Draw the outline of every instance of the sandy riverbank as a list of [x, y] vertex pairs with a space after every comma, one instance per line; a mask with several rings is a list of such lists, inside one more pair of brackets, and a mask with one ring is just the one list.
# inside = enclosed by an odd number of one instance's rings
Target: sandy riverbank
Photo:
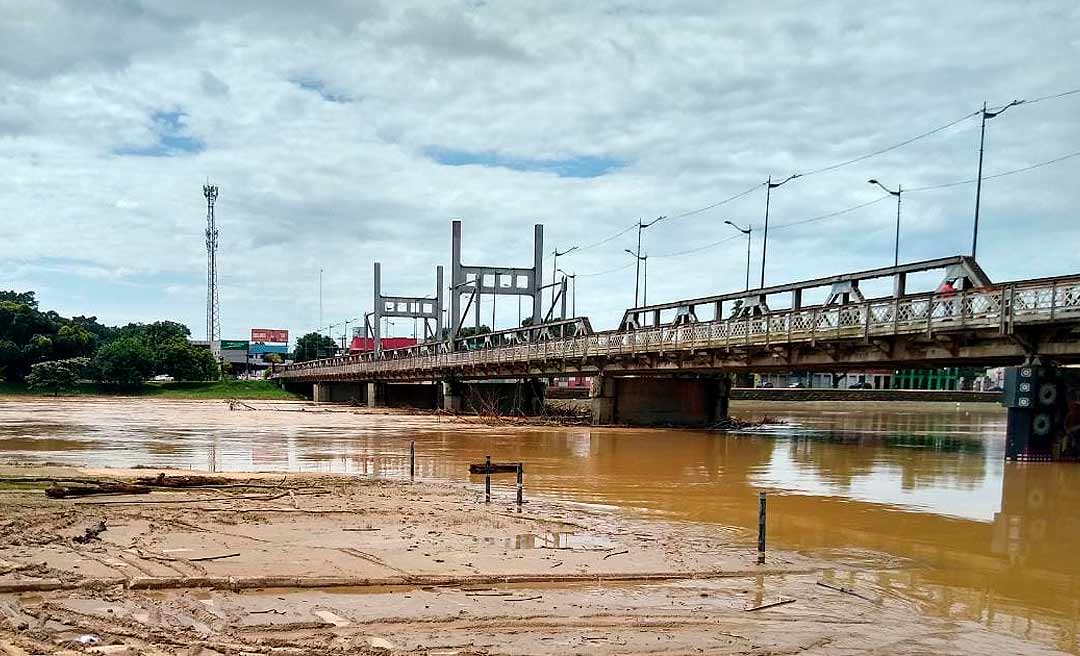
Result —
[[[278, 654], [435, 653], [447, 654], [840, 653], [863, 650], [893, 653], [1044, 653], [1042, 648], [967, 622], [947, 621], [920, 614], [911, 601], [891, 596], [873, 582], [904, 569], [906, 563], [866, 553], [839, 555], [833, 561], [774, 550], [760, 567], [749, 536], [724, 527], [641, 519], [591, 506], [532, 500], [519, 515], [504, 494], [487, 507], [474, 488], [456, 484], [386, 482], [320, 475], [219, 474], [223, 483], [254, 486], [156, 491], [150, 494], [54, 500], [43, 495], [44, 482], [5, 483], [0, 494], [0, 650], [8, 654], [60, 653], [81, 636], [95, 635], [97, 654]], [[4, 478], [127, 478], [157, 472], [8, 466], [0, 469]], [[107, 524], [99, 539], [82, 544], [72, 540], [102, 520]], [[750, 611], [746, 609], [786, 600], [791, 602]]]

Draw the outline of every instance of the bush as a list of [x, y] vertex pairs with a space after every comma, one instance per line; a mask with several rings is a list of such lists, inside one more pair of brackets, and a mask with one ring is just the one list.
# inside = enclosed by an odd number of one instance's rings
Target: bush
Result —
[[49, 361], [33, 364], [26, 380], [30, 389], [36, 391], [49, 392], [56, 396], [63, 391], [74, 389], [78, 381], [85, 373], [90, 363], [90, 359], [83, 357]]
[[97, 380], [103, 383], [126, 388], [137, 388], [154, 373], [154, 354], [142, 341], [131, 337], [124, 337], [100, 347], [93, 360], [94, 374]]

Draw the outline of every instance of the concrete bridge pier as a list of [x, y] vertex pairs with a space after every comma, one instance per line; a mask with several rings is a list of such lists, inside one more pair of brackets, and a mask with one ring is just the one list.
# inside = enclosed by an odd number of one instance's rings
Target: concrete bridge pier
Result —
[[1024, 461], [1080, 461], [1080, 371], [1042, 363], [1034, 357], [1029, 363], [1006, 369], [1003, 403], [1008, 409], [1006, 433], [1006, 459]]
[[462, 408], [462, 395], [461, 382], [455, 378], [451, 378], [437, 383], [439, 387], [439, 392], [438, 407], [443, 410], [449, 412], [460, 412]]
[[374, 382], [367, 382], [365, 397], [366, 405], [370, 408], [380, 407], [386, 405], [387, 387], [386, 383]]
[[692, 377], [618, 377], [607, 374], [593, 376], [593, 384], [590, 396], [594, 424], [625, 424], [643, 426], [665, 425], [674, 426], [708, 426], [728, 418], [731, 383], [728, 375]]
[[365, 384], [357, 382], [318, 382], [313, 384], [312, 397], [316, 403], [360, 403], [367, 398]]

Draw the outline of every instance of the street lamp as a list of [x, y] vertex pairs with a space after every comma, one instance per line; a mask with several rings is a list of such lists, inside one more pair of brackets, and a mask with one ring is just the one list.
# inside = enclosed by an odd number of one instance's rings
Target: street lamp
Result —
[[560, 252], [557, 248], [553, 250], [554, 257], [552, 279], [552, 304], [554, 304], [555, 298], [555, 291], [554, 287], [556, 280], [556, 276], [555, 271], [557, 267], [557, 261], [558, 257], [565, 255], [578, 249], [576, 245], [564, 251]]
[[572, 286], [572, 290], [571, 294], [572, 298], [571, 302], [572, 306], [571, 313], [572, 317], [576, 318], [576, 274], [570, 274], [558, 268], [558, 272], [571, 279]]
[[[649, 222], [645, 223], [640, 220], [638, 221], [637, 240], [637, 245], [636, 252], [631, 252], [638, 260], [635, 270], [635, 301], [634, 306], [638, 308], [638, 287], [641, 275], [641, 264], [642, 260], [641, 251], [641, 241], [643, 229], [647, 228], [667, 218], [666, 216], [661, 216]], [[625, 249], [629, 253], [629, 249]]]
[[765, 282], [766, 254], [768, 229], [769, 209], [771, 190], [779, 187], [800, 176], [800, 174], [795, 173], [782, 181], [777, 183], [773, 183], [770, 176], [767, 181], [767, 191], [765, 217], [764, 223], [761, 270], [761, 277], [760, 288], [765, 288]]
[[898, 266], [898, 255], [900, 231], [901, 202], [902, 186], [898, 185], [897, 190], [893, 191], [884, 186], [876, 179], [871, 179], [867, 182], [878, 186], [887, 193], [897, 198], [897, 208], [895, 234], [894, 259], [894, 266]]
[[981, 188], [986, 121], [1003, 113], [1011, 107], [1024, 103], [1026, 101], [1014, 99], [1013, 101], [995, 111], [988, 111], [986, 102], [985, 101], [981, 114], [981, 125], [979, 159], [977, 181], [977, 185], [973, 230], [972, 249], [971, 255], [973, 259], [976, 254], [978, 225], [979, 221], [980, 209]]
[[747, 236], [747, 247], [746, 270], [746, 292], [749, 288], [750, 267], [751, 259], [751, 240], [752, 226], [748, 225], [745, 229], [741, 227], [729, 220], [725, 220], [724, 223], [732, 227]]
[[[642, 297], [642, 305], [647, 305], [647, 255], [640, 255], [628, 249], [624, 249], [624, 251], [636, 259], [639, 265], [643, 264], [644, 272], [644, 281]], [[636, 280], [635, 291], [635, 308], [639, 307], [637, 300], [637, 282]]]

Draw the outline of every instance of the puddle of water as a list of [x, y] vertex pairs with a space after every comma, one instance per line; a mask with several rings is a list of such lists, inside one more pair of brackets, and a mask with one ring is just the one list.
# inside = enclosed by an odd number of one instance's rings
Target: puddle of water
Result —
[[550, 533], [532, 533], [520, 534], [507, 538], [486, 537], [482, 539], [483, 543], [491, 545], [500, 545], [510, 549], [520, 550], [543, 549], [586, 550], [606, 551], [616, 547], [618, 543], [603, 536], [574, 532], [554, 532]]

